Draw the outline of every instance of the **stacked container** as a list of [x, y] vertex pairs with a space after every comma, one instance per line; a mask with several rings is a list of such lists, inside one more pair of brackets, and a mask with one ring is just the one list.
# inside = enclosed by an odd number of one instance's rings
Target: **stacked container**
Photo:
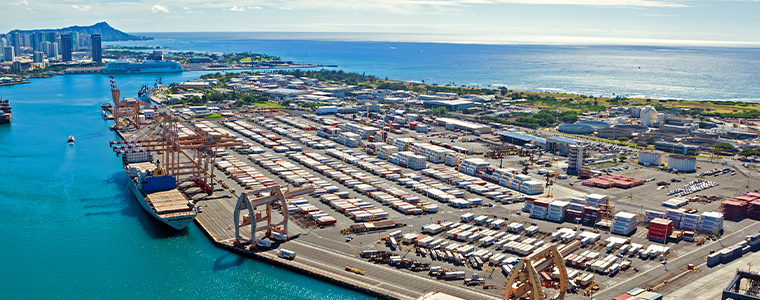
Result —
[[533, 201], [531, 200], [527, 200], [526, 198], [525, 204], [522, 210], [525, 212], [530, 212], [532, 211]]
[[721, 203], [721, 211], [724, 217], [724, 218], [732, 220], [737, 220], [742, 218], [746, 216], [748, 211], [749, 203], [739, 200], [730, 199], [732, 200], [725, 201]]
[[620, 212], [615, 215], [614, 220], [612, 226], [611, 232], [615, 234], [628, 235], [634, 231], [637, 227], [638, 221], [635, 214], [624, 212]]
[[586, 205], [589, 206], [599, 207], [599, 204], [606, 203], [608, 197], [604, 195], [596, 194], [589, 194], [587, 197], [586, 201]]
[[750, 202], [747, 214], [747, 217], [756, 220], [760, 220], [760, 200], [754, 200]]
[[645, 216], [646, 214], [647, 221], [648, 223], [652, 221], [654, 219], [659, 218], [663, 219], [665, 218], [665, 214], [661, 212], [647, 210]]
[[673, 230], [673, 224], [671, 220], [659, 218], [654, 218], [650, 223], [647, 238], [656, 242], [664, 242], [667, 237]]
[[700, 222], [700, 216], [695, 214], [688, 214], [684, 213], [681, 218], [680, 226], [679, 228], [686, 230], [692, 231], [696, 231], [698, 229], [698, 225]]
[[680, 224], [684, 211], [680, 209], [668, 209], [666, 213], [665, 218], [670, 220], [673, 222], [673, 226], [677, 228], [681, 228]]
[[535, 200], [532, 205], [530, 217], [532, 218], [539, 219], [545, 219], [547, 214], [548, 214], [548, 210], [549, 204], [553, 201], [549, 199], [541, 199], [539, 200]]
[[701, 217], [699, 224], [699, 231], [706, 233], [713, 234], [720, 232], [723, 228], [723, 215], [719, 213], [715, 212], [704, 212]]
[[590, 206], [585, 206], [583, 212], [582, 223], [588, 225], [593, 225], [597, 223], [601, 218], [602, 217], [600, 209], [596, 207]]
[[554, 201], [549, 204], [548, 210], [548, 214], [546, 215], [546, 219], [551, 221], [560, 222], [564, 221], [565, 213], [569, 207], [569, 203], [564, 201]]

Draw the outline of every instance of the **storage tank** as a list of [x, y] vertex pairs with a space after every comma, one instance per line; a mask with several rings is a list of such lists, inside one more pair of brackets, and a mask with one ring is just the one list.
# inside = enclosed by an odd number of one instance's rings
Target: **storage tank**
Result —
[[668, 168], [678, 172], [696, 172], [696, 158], [694, 157], [679, 155], [670, 155], [668, 159]]
[[638, 157], [638, 163], [647, 166], [655, 166], [662, 165], [665, 161], [665, 154], [663, 151], [653, 150], [640, 150]]
[[594, 128], [592, 126], [584, 124], [563, 124], [559, 125], [559, 131], [564, 133], [577, 134], [590, 134], [594, 132]]
[[649, 127], [654, 126], [654, 122], [655, 124], [657, 120], [657, 111], [654, 107], [650, 106], [645, 106], [641, 111], [640, 115], [641, 121], [641, 125], [645, 127]]

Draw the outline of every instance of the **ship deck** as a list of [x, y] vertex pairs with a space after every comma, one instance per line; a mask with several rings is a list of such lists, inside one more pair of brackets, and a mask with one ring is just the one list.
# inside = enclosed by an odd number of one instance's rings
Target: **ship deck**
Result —
[[192, 210], [188, 204], [189, 202], [187, 198], [177, 189], [170, 190], [157, 192], [146, 195], [146, 199], [148, 202], [154, 209], [157, 214], [161, 215], [169, 213], [174, 213], [189, 212]]

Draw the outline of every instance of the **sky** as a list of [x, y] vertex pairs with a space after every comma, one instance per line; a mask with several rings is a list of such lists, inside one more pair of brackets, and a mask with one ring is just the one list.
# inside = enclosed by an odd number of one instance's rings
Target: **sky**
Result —
[[230, 1], [182, 0], [129, 1], [121, 0], [83, 1], [69, 0], [0, 0], [6, 2], [0, 5], [0, 32], [7, 32], [13, 29], [59, 28], [74, 25], [89, 25], [103, 21], [120, 30], [131, 33], [166, 32], [316, 32], [410, 33], [431, 34], [450, 37], [477, 37], [484, 40], [553, 42], [576, 41], [616, 41], [620, 43], [636, 43], [643, 40], [666, 41], [688, 41], [706, 44], [730, 44], [760, 46], [760, 0], [463, 0], [278, 0], [256, 1], [234, 0]]

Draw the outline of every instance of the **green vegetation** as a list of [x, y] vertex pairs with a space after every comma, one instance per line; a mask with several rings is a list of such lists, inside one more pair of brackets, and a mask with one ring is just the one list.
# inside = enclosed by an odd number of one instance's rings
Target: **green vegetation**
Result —
[[756, 156], [760, 154], [760, 149], [744, 149], [738, 153], [738, 155], [746, 157], [751, 156]]
[[207, 120], [214, 120], [221, 119], [225, 118], [220, 114], [216, 113], [211, 113], [211, 114], [207, 116], [202, 118], [202, 119]]
[[656, 140], [657, 139], [653, 136], [648, 136], [650, 137], [646, 137], [645, 140], [648, 143], [654, 143]]
[[303, 103], [299, 105], [302, 107], [311, 108], [325, 106], [330, 106], [330, 104], [326, 104], [310, 103]]
[[229, 63], [239, 62], [243, 62], [260, 61], [274, 61], [279, 60], [282, 58], [275, 56], [259, 53], [246, 52], [242, 53], [236, 53], [230, 56], [226, 56], [223, 61]]
[[544, 109], [535, 114], [528, 114], [526, 113], [520, 114], [512, 121], [498, 117], [492, 116], [480, 116], [475, 119], [485, 121], [520, 126], [534, 129], [544, 127], [549, 127], [557, 125], [559, 122], [570, 123], [576, 122], [578, 118], [576, 111], [559, 111], [548, 109]]
[[[600, 105], [598, 99], [591, 99], [578, 101], [567, 99], [558, 99], [552, 96], [543, 96], [536, 94], [523, 95], [522, 91], [506, 95], [515, 99], [526, 99], [528, 103], [543, 108], [549, 108], [569, 110], [580, 112], [605, 111], [607, 107], [603, 105]], [[586, 99], [585, 96], [581, 96], [582, 99]]]
[[258, 102], [253, 104], [252, 105], [252, 106], [259, 107], [261, 107], [269, 109], [282, 109], [287, 108], [287, 107], [281, 104], [270, 102]]
[[449, 114], [446, 108], [444, 107], [437, 107], [439, 108], [431, 109], [429, 112], [429, 114], [437, 116], [448, 116]]

